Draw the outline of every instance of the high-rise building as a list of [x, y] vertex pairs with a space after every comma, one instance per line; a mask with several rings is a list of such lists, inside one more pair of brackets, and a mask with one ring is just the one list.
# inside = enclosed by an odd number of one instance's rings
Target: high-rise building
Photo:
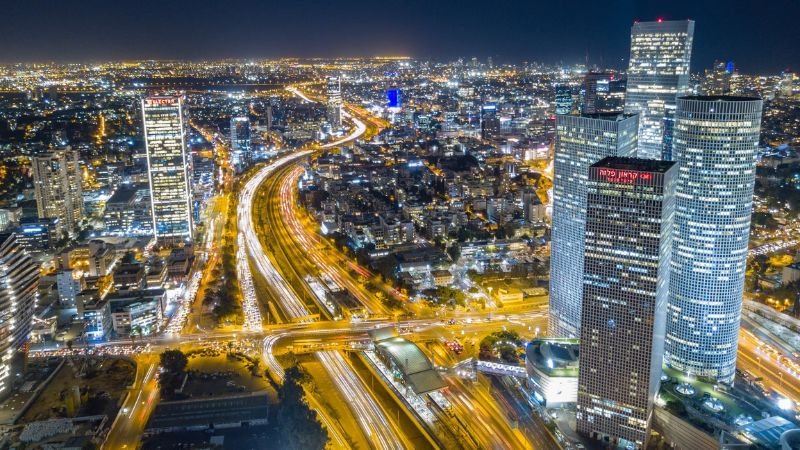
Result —
[[555, 114], [560, 115], [564, 115], [569, 114], [572, 110], [573, 106], [572, 89], [567, 85], [557, 85], [555, 91]]
[[342, 126], [342, 111], [343, 101], [341, 91], [341, 85], [339, 77], [329, 77], [327, 81], [327, 93], [328, 97], [327, 106], [327, 119], [333, 129], [338, 131]]
[[619, 78], [616, 74], [608, 72], [591, 72], [586, 74], [584, 81], [583, 113], [588, 114], [622, 112], [624, 108], [625, 90], [625, 80]]
[[19, 350], [27, 340], [32, 328], [32, 320], [37, 297], [37, 292], [39, 277], [39, 267], [22, 247], [15, 234], [11, 233], [0, 234], [0, 279], [3, 283], [3, 287], [0, 291], [0, 397], [7, 395], [11, 384], [12, 365], [15, 360]]
[[762, 101], [758, 98], [710, 96], [694, 96], [678, 98], [675, 120], [674, 156], [680, 168], [676, 185], [676, 200], [665, 354], [665, 361], [669, 366], [693, 375], [722, 382], [731, 382], [734, 378], [748, 247], [762, 107]]
[[583, 284], [583, 273], [586, 203], [586, 188], [589, 166], [608, 156], [635, 156], [637, 144], [638, 116], [627, 116], [619, 114], [585, 116], [557, 115], [554, 164], [552, 226], [549, 333], [554, 337], [579, 337], [579, 330]]
[[184, 138], [182, 103], [180, 97], [150, 97], [142, 100], [142, 105], [152, 208], [154, 233], [160, 245], [174, 245], [191, 240], [193, 236], [193, 224], [191, 211], [190, 168]]
[[237, 173], [241, 173], [252, 160], [251, 143], [251, 134], [249, 117], [245, 116], [231, 117], [230, 129], [231, 137], [230, 136], [231, 148], [231, 163]]
[[499, 135], [500, 131], [500, 121], [497, 112], [497, 106], [494, 104], [486, 104], [481, 106], [481, 113], [480, 117], [481, 121], [481, 139], [490, 139]]
[[642, 158], [671, 160], [671, 134], [676, 97], [688, 93], [689, 71], [694, 30], [694, 21], [665, 21], [659, 20], [654, 22], [635, 22], [631, 30], [631, 51], [628, 71], [625, 113], [630, 114], [640, 114], [639, 123], [639, 148], [637, 156]]
[[706, 69], [702, 85], [702, 90], [704, 95], [727, 95], [731, 93], [731, 77], [734, 71], [734, 63], [730, 61], [726, 63], [722, 61], [716, 61], [712, 69]]
[[591, 166], [589, 170], [587, 191], [585, 248], [577, 409], [576, 414], [578, 432], [591, 437], [643, 448], [647, 440], [654, 401], [659, 389], [663, 357], [665, 318], [669, 284], [672, 224], [674, 208], [674, 179], [678, 168], [674, 162], [628, 158], [608, 157]]
[[35, 194], [39, 218], [55, 218], [59, 239], [64, 233], [75, 234], [85, 213], [82, 192], [82, 174], [78, 152], [70, 149], [61, 149], [34, 157], [32, 163]]

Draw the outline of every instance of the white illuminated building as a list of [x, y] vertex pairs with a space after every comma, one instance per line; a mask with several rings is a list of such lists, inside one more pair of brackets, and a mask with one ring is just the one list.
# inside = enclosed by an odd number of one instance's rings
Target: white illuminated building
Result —
[[341, 93], [341, 83], [339, 77], [329, 77], [327, 83], [327, 94], [328, 98], [327, 103], [327, 118], [333, 130], [336, 131], [342, 127], [342, 113], [343, 101]]
[[634, 156], [637, 146], [638, 117], [619, 114], [580, 115], [556, 115], [556, 135], [554, 165], [551, 261], [549, 334], [558, 337], [579, 337], [583, 283], [584, 246], [586, 214], [586, 195], [589, 166], [608, 156]]
[[39, 267], [30, 257], [17, 238], [15, 234], [5, 233], [0, 235], [0, 337], [0, 397], [4, 396], [10, 392], [12, 363], [18, 351], [26, 343], [32, 328], [32, 321], [38, 293]]
[[191, 213], [190, 169], [185, 147], [182, 108], [182, 103], [180, 97], [152, 97], [142, 100], [145, 138], [151, 194], [154, 234], [160, 244], [172, 244], [191, 241], [193, 237], [193, 225]]
[[660, 159], [671, 160], [671, 133], [676, 97], [688, 93], [689, 71], [694, 30], [694, 21], [665, 21], [659, 20], [654, 22], [635, 22], [631, 29], [631, 49], [627, 79], [627, 87], [624, 112], [628, 114], [639, 114], [639, 146], [637, 157], [648, 159]]
[[252, 154], [251, 149], [252, 145], [251, 141], [250, 120], [247, 116], [231, 117], [230, 130], [231, 162], [236, 172], [241, 173], [247, 166], [250, 162], [252, 158]]
[[762, 109], [762, 101], [756, 98], [712, 96], [679, 97], [675, 116], [674, 159], [680, 166], [677, 182], [670, 285], [665, 346], [665, 363], [681, 371], [716, 381], [731, 382], [734, 378], [747, 257]]

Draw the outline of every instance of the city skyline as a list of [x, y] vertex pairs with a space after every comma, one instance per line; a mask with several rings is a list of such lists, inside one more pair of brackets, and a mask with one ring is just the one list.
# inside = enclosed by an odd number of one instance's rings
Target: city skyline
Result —
[[[110, 7], [89, 1], [71, 5], [47, 1], [48, 8], [20, 2], [9, 6], [4, 12], [9, 26], [5, 30], [8, 45], [0, 49], [0, 59], [3, 63], [56, 61], [75, 62], [106, 60], [308, 57], [403, 55], [423, 59], [454, 59], [458, 57], [493, 56], [498, 62], [519, 61], [572, 64], [586, 62], [609, 68], [626, 68], [629, 54], [627, 29], [636, 21], [693, 19], [699, 23], [696, 38], [705, 43], [695, 54], [691, 66], [699, 69], [711, 67], [715, 59], [734, 60], [745, 73], [776, 73], [786, 68], [800, 70], [800, 51], [785, 32], [794, 28], [792, 18], [800, 12], [800, 5], [790, 0], [773, 1], [768, 7], [742, 0], [717, 9], [712, 1], [681, 1], [666, 5], [661, 2], [629, 0], [611, 8], [595, 2], [580, 2], [566, 22], [561, 7], [555, 4], [503, 4], [486, 7], [479, 2], [429, 4], [415, 0], [394, 6], [376, 15], [374, 6], [360, 0], [318, 5], [291, 2], [266, 6], [249, 0], [225, 4], [180, 1], [164, 4], [118, 3]], [[356, 33], [330, 33], [325, 30], [329, 23], [356, 29]], [[737, 29], [760, 29], [758, 46], [751, 45], [751, 33], [730, 33]], [[20, 25], [33, 16], [40, 24], [35, 35]], [[196, 33], [205, 26], [215, 27], [215, 33]], [[147, 24], [149, 32], [143, 35], [138, 31], [140, 24]], [[295, 27], [292, 21], [302, 18], [304, 26]], [[474, 33], [462, 33], [473, 28]]]
[[[352, 0], [330, 3], [184, 0], [110, 3], [91, 0], [74, 5], [44, 0], [39, 5], [8, 5], [11, 42], [0, 55], [46, 55], [95, 63], [0, 64], [0, 432], [13, 448], [214, 448], [486, 450], [800, 448], [800, 74], [773, 68], [800, 57], [789, 18], [797, 7], [732, 0], [722, 8], [705, 0], [545, 3], [411, 0], [384, 5]], [[285, 54], [378, 54], [370, 57], [266, 58], [274, 48]]]

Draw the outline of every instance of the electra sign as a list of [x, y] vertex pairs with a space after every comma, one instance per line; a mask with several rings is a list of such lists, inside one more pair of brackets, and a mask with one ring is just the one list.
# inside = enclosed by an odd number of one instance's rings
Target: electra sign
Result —
[[157, 97], [155, 98], [149, 98], [145, 99], [145, 104], [148, 106], [170, 106], [178, 104], [178, 99], [171, 97]]
[[639, 181], [652, 181], [652, 173], [643, 172], [628, 170], [620, 170], [616, 169], [600, 168], [598, 173], [600, 177], [609, 182], [627, 184], [634, 184]]

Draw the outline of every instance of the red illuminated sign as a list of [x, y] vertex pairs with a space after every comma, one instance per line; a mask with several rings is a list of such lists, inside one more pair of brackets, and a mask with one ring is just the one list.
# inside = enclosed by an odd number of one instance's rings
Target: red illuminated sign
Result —
[[157, 97], [153, 98], [147, 98], [144, 102], [149, 106], [170, 106], [178, 104], [178, 99], [171, 97]]
[[640, 181], [652, 181], [652, 173], [627, 170], [610, 169], [606, 168], [600, 168], [598, 171], [600, 177], [609, 182], [625, 184], [634, 184]]

